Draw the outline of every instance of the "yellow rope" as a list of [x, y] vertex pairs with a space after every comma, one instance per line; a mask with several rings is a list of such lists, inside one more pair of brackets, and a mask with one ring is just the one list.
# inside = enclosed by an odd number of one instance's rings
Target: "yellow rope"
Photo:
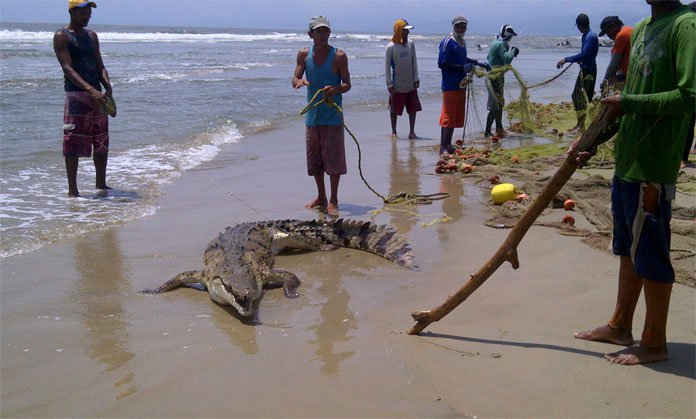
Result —
[[[360, 146], [358, 140], [344, 123], [343, 127], [349, 134], [357, 146], [358, 154], [358, 168], [360, 176], [367, 188], [380, 198], [386, 204], [406, 204], [410, 205], [425, 204], [431, 204], [436, 200], [444, 199], [450, 196], [448, 193], [438, 193], [426, 195], [414, 194], [403, 192], [390, 196], [386, 198], [371, 187], [365, 178], [362, 172], [361, 163], [362, 159]], [[323, 95], [322, 100], [317, 100], [320, 94], [324, 93], [324, 89], [320, 89], [314, 95], [305, 107], [299, 114], [302, 115], [323, 103], [335, 109], [342, 115], [343, 113], [342, 108], [330, 97]]]

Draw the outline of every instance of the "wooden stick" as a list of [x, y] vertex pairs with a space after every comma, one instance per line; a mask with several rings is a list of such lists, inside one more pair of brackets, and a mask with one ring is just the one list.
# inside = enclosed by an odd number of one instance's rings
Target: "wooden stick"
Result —
[[440, 320], [465, 300], [489, 278], [505, 261], [509, 261], [514, 269], [519, 269], [517, 247], [526, 233], [538, 217], [570, 178], [577, 168], [576, 158], [578, 153], [596, 148], [600, 135], [605, 133], [610, 121], [606, 120], [607, 107], [602, 106], [586, 132], [581, 136], [574, 151], [568, 155], [563, 163], [546, 185], [540, 194], [524, 213], [515, 225], [502, 245], [489, 261], [477, 272], [453, 295], [448, 298], [443, 304], [429, 311], [412, 312], [412, 318], [418, 322], [408, 333], [412, 335], [420, 333], [430, 324]]

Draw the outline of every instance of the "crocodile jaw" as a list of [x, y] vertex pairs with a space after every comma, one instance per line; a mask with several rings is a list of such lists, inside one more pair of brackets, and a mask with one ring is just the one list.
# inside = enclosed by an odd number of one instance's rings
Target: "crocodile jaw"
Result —
[[217, 303], [223, 305], [229, 305], [235, 308], [241, 316], [248, 317], [254, 313], [253, 303], [259, 297], [253, 294], [252, 294], [245, 297], [237, 296], [226, 287], [220, 277], [215, 277], [212, 281], [208, 289], [211, 299]]

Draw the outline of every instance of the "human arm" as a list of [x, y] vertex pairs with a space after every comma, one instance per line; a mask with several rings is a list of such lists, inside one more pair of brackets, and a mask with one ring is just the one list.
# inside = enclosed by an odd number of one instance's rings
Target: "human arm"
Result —
[[604, 78], [606, 80], [611, 80], [615, 78], [621, 62], [622, 57], [622, 53], [613, 53], [611, 56], [610, 62], [607, 67]]
[[94, 32], [90, 32], [90, 36], [91, 36], [95, 43], [95, 52], [97, 69], [100, 75], [100, 83], [105, 87], [105, 96], [112, 96], [112, 87], [107, 69], [105, 68], [100, 51], [100, 46], [97, 34]]
[[306, 59], [309, 52], [307, 48], [299, 50], [297, 55], [296, 62], [296, 67], [293, 76], [292, 81], [292, 85], [295, 89], [299, 89], [304, 86], [308, 86], [309, 82], [305, 79], [302, 78], [305, 72]]
[[669, 77], [674, 79], [673, 89], [656, 93], [624, 95], [621, 100], [621, 106], [624, 112], [648, 115], [667, 115], [691, 112], [696, 108], [696, 59], [696, 26], [692, 17], [681, 22], [674, 31], [675, 35], [668, 45], [664, 45], [670, 49], [673, 56], [673, 62], [674, 74]]
[[[510, 64], [517, 55], [519, 53], [519, 49], [517, 47], [513, 47], [509, 48], [504, 42], [500, 42], [495, 45], [495, 50], [493, 52], [498, 59], [497, 61], [502, 63], [506, 65]], [[489, 62], [490, 64], [490, 57]]]
[[566, 57], [562, 60], [565, 63], [571, 62], [569, 63], [581, 62], [589, 60], [594, 58], [598, 49], [599, 45], [598, 37], [592, 32], [588, 32], [583, 38], [582, 46], [580, 53], [572, 56]]
[[53, 41], [54, 52], [65, 75], [69, 80], [86, 92], [88, 92], [97, 103], [102, 104], [106, 102], [106, 95], [91, 85], [79, 75], [73, 66], [72, 58], [71, 58], [68, 45], [69, 40], [66, 34], [61, 29], [55, 33]]
[[420, 85], [419, 78], [417, 60], [416, 55], [415, 44], [411, 42], [410, 44], [412, 49], [412, 62], [413, 70], [414, 84], [414, 88], [419, 88], [419, 83]]
[[[596, 154], [598, 146], [608, 141], [615, 136], [619, 129], [620, 125], [620, 119], [624, 114], [620, 104], [621, 100], [621, 93], [606, 97], [601, 100], [602, 107], [605, 108], [605, 113], [602, 119], [603, 126], [601, 131], [597, 135], [590, 149], [577, 152], [576, 161], [577, 165], [581, 168], [585, 166], [590, 159]], [[573, 142], [567, 152], [568, 156], [576, 151], [582, 137], [580, 137]]]
[[344, 51], [339, 49], [336, 53], [333, 65], [333, 70], [339, 74], [341, 80], [341, 84], [337, 86], [330, 85], [324, 87], [324, 95], [331, 96], [335, 94], [347, 93], [351, 88], [350, 75], [348, 67], [348, 58]]
[[385, 50], [385, 73], [387, 89], [391, 94], [393, 91], [393, 77], [392, 69], [393, 61], [393, 54], [394, 44], [389, 42]]

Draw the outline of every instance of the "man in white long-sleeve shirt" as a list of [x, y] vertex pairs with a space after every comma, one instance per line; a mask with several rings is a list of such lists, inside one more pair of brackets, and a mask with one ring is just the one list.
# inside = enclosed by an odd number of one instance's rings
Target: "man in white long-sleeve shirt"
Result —
[[398, 19], [394, 24], [394, 34], [391, 42], [387, 45], [385, 62], [386, 80], [387, 87], [390, 94], [389, 103], [392, 130], [391, 139], [397, 139], [397, 117], [402, 115], [404, 106], [409, 116], [410, 129], [408, 139], [418, 138], [414, 131], [417, 112], [422, 110], [417, 91], [419, 83], [415, 46], [413, 42], [408, 40], [409, 31], [414, 28], [406, 20]]

